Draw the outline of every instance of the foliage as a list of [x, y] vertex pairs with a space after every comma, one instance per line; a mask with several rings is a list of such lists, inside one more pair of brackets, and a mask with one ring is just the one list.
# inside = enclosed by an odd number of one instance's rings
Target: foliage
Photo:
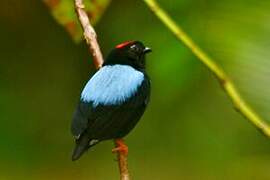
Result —
[[[82, 31], [75, 12], [74, 9], [74, 0], [43, 0], [43, 1], [49, 8], [53, 16], [59, 24], [65, 27], [65, 28], [72, 37], [76, 42], [80, 41], [82, 38]], [[100, 18], [110, 2], [110, 0], [96, 0], [92, 1], [88, 0], [87, 1], [85, 0], [85, 9], [89, 17], [92, 24], [95, 24]]]

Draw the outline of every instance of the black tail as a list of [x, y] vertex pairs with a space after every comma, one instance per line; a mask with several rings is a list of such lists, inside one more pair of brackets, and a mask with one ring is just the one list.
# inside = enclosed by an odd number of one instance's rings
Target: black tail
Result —
[[72, 157], [72, 161], [78, 160], [82, 155], [89, 147], [89, 144], [90, 140], [87, 136], [83, 136], [81, 137], [76, 141], [76, 145], [73, 152]]

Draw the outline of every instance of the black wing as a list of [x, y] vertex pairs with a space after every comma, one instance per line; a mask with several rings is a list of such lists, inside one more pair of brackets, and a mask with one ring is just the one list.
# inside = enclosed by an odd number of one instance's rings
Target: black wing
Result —
[[95, 139], [102, 140], [123, 137], [133, 129], [144, 112], [147, 105], [149, 101], [150, 95], [150, 83], [149, 78], [145, 74], [145, 78], [135, 95], [121, 105], [109, 106], [99, 105], [94, 108], [91, 103], [80, 102], [75, 113], [72, 123], [72, 133], [75, 137], [79, 137], [81, 134], [85, 134], [91, 139]]

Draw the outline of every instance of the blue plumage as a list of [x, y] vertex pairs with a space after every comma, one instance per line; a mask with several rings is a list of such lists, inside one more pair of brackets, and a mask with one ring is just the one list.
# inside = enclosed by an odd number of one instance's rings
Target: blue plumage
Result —
[[77, 160], [89, 148], [105, 140], [122, 138], [128, 134], [136, 125], [143, 114], [149, 101], [150, 95], [150, 80], [145, 70], [145, 54], [151, 51], [151, 50], [138, 41], [132, 41], [128, 42], [125, 42], [115, 47], [110, 53], [103, 64], [101, 69], [98, 70], [86, 84], [81, 94], [81, 97], [73, 117], [71, 128], [72, 133], [75, 138], [76, 144], [72, 156], [72, 160]]
[[94, 107], [101, 105], [116, 105], [120, 104], [124, 102], [134, 95], [144, 79], [144, 74], [130, 66], [126, 65], [109, 65], [101, 68], [88, 82], [83, 90], [81, 94], [81, 100], [84, 102], [92, 102]]

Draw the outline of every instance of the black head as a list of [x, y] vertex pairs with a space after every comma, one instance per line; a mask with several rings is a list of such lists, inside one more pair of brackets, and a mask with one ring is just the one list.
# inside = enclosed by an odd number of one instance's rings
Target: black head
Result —
[[118, 45], [111, 51], [104, 64], [104, 65], [108, 65], [119, 64], [129, 65], [137, 69], [144, 69], [145, 67], [145, 54], [152, 51], [151, 50], [151, 49], [147, 47], [144, 46], [143, 43], [142, 43], [138, 41], [128, 41]]

